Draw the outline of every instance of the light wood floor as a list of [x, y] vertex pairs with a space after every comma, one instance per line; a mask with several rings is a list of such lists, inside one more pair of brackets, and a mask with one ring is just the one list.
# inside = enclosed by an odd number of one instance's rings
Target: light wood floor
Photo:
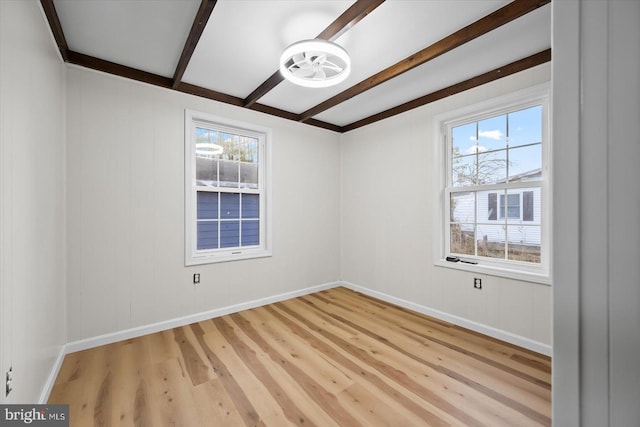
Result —
[[549, 358], [389, 304], [343, 288], [326, 291], [121, 342], [67, 355], [48, 403], [69, 403], [71, 426], [288, 426], [386, 426], [459, 425], [519, 427], [533, 425], [550, 425], [550, 362]]

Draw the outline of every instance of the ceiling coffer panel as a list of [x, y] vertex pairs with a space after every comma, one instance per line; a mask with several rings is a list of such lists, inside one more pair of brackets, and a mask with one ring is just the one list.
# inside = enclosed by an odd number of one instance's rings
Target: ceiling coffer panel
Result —
[[[474, 0], [354, 0], [347, 1], [295, 0], [144, 0], [40, 0], [64, 60], [79, 65], [238, 106], [340, 132], [360, 127], [437, 98], [430, 94], [453, 93], [501, 76], [500, 67], [515, 72], [550, 60], [550, 0], [490, 0], [481, 2]], [[280, 54], [293, 42], [314, 38], [330, 40], [345, 48], [351, 56], [351, 74], [344, 82], [328, 88], [307, 88], [285, 81], [278, 71]]]
[[136, 1], [74, 0], [53, 0], [55, 7], [70, 50], [159, 75], [169, 77], [173, 75], [200, 3], [198, 0], [181, 0], [177, 1], [155, 0]]

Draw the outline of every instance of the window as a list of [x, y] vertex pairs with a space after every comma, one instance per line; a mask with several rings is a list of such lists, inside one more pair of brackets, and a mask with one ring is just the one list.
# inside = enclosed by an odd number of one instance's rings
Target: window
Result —
[[185, 262], [190, 265], [266, 256], [270, 256], [270, 234], [267, 184], [267, 166], [270, 131], [245, 124], [233, 122], [212, 116], [187, 110], [185, 116], [185, 215], [186, 219]]
[[[550, 179], [547, 157], [549, 151], [548, 128], [548, 89], [538, 88], [438, 118], [438, 127], [443, 143], [441, 150], [442, 170], [441, 178], [442, 212], [438, 227], [442, 236], [436, 264], [449, 267], [468, 269], [512, 277], [545, 282], [549, 275], [549, 183]], [[448, 256], [471, 262], [462, 264], [445, 261]]]

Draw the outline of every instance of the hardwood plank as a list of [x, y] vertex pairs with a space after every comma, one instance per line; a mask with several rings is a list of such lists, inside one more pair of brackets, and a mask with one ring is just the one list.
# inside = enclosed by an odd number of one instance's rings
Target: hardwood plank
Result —
[[145, 336], [66, 355], [48, 402], [70, 404], [70, 426], [113, 425], [125, 426], [202, 425], [249, 426], [346, 426], [421, 425], [534, 426], [551, 425], [550, 362], [549, 358], [343, 288], [337, 288]]
[[[428, 401], [441, 408], [461, 422], [467, 425], [474, 425], [478, 426], [483, 425], [480, 421], [474, 418], [465, 411], [456, 407], [437, 393], [430, 389], [423, 386], [414, 380], [405, 372], [396, 369], [392, 366], [377, 359], [371, 356], [370, 352], [366, 351], [361, 347], [334, 334], [327, 329], [323, 328], [317, 323], [312, 322], [305, 310], [300, 308], [300, 303], [296, 304], [296, 307], [290, 307], [291, 303], [281, 303], [275, 304], [279, 309], [288, 314], [306, 327], [315, 331], [327, 339], [336, 344], [342, 349], [359, 360], [363, 364], [372, 367], [381, 374], [410, 391]], [[339, 327], [336, 322], [332, 322], [328, 319], [327, 323]]]
[[412, 398], [414, 394], [404, 393], [403, 389], [394, 387], [391, 382], [380, 376], [368, 366], [358, 363], [358, 359], [353, 357], [328, 341], [324, 341], [318, 337], [309, 329], [302, 326], [284, 314], [269, 305], [265, 309], [269, 311], [289, 328], [291, 332], [306, 340], [312, 347], [328, 357], [332, 362], [351, 371], [350, 377], [358, 377], [362, 381], [369, 383], [370, 387], [377, 389], [389, 399], [395, 400], [408, 410], [416, 414], [431, 425], [437, 426], [451, 425], [445, 420], [450, 417], [447, 413], [443, 413], [429, 402], [420, 401], [418, 405]]
[[266, 353], [277, 363], [281, 363], [290, 376], [298, 382], [308, 395], [312, 397], [316, 403], [322, 407], [339, 425], [347, 425], [354, 426], [361, 425], [348, 411], [340, 405], [336, 397], [318, 384], [313, 378], [293, 363], [289, 363], [285, 357], [274, 349], [264, 338], [262, 338], [246, 319], [239, 315], [235, 314], [230, 316], [242, 330], [246, 334]]
[[[246, 425], [264, 425], [258, 413], [229, 368], [227, 366], [221, 357], [225, 353], [219, 348], [209, 345], [209, 340], [205, 339], [204, 332], [196, 323], [192, 328], [198, 340], [213, 368], [217, 374], [230, 397]], [[223, 344], [222, 349], [227, 348]]]
[[202, 425], [202, 420], [193, 406], [193, 388], [185, 368], [179, 359], [173, 358], [152, 366], [147, 375], [149, 383], [148, 387], [149, 405], [151, 416], [151, 424], [155, 426], [167, 425], [172, 426], [191, 426]]
[[116, 362], [111, 371], [113, 375], [111, 410], [112, 425], [119, 424], [127, 424], [133, 421], [136, 425], [149, 424], [149, 416], [147, 401], [146, 389], [142, 375], [142, 371], [148, 358], [145, 342], [141, 340], [132, 340], [119, 347], [114, 355]]
[[[499, 364], [492, 363], [486, 358], [479, 360], [473, 357], [469, 357], [468, 352], [454, 346], [444, 345], [424, 341], [406, 333], [397, 327], [369, 316], [366, 317], [354, 311], [346, 311], [333, 303], [321, 309], [328, 312], [331, 317], [357, 328], [363, 333], [385, 344], [396, 351], [404, 354], [452, 378], [456, 378], [461, 382], [477, 384], [474, 388], [484, 388], [484, 384], [490, 387], [497, 386], [504, 390], [505, 396], [500, 396], [492, 389], [483, 391], [507, 402], [511, 399], [506, 396], [519, 397], [519, 400], [512, 404], [524, 411], [529, 410], [529, 405], [538, 409], [543, 415], [548, 417], [549, 413], [543, 412], [549, 409], [549, 389], [535, 379], [521, 375], [516, 371]], [[326, 301], [321, 295], [313, 295], [308, 299], [316, 299], [321, 302]], [[351, 314], [351, 320], [341, 317]], [[527, 406], [523, 405], [521, 401], [529, 402]]]
[[335, 395], [352, 385], [354, 381], [346, 371], [335, 365], [327, 363], [326, 356], [310, 347], [307, 342], [295, 335], [288, 332], [286, 326], [273, 322], [269, 322], [265, 324], [258, 324], [252, 321], [251, 313], [242, 313], [241, 316], [248, 321], [267, 342], [273, 347], [276, 352], [290, 356], [290, 363], [293, 363], [309, 375], [321, 386], [326, 390]]
[[202, 413], [202, 418], [207, 419], [210, 425], [231, 426], [243, 425], [244, 422], [233, 402], [227, 393], [220, 379], [216, 378], [205, 383], [199, 385], [194, 388], [194, 401], [196, 405]]
[[[374, 310], [372, 306], [367, 312], [372, 316], [381, 316], [407, 332], [419, 335], [423, 337], [461, 348], [468, 352], [475, 352], [474, 355], [485, 360], [493, 360], [493, 362], [531, 377], [536, 378], [535, 382], [550, 388], [550, 358], [510, 344], [433, 318], [404, 308], [385, 303], [387, 310]], [[350, 304], [357, 309], [358, 305], [361, 305], [361, 298], [370, 299], [370, 297], [342, 288], [335, 291], [341, 293], [341, 300], [343, 304]], [[526, 359], [536, 360], [537, 365], [517, 363], [513, 355], [519, 355]]]
[[[433, 333], [421, 333], [390, 321], [386, 318], [377, 316], [371, 312], [360, 312], [350, 309], [347, 305], [333, 303], [319, 294], [308, 297], [326, 304], [323, 310], [329, 311], [331, 316], [338, 319], [345, 315], [352, 315], [355, 322], [359, 324], [365, 318], [374, 323], [374, 329], [378, 331], [387, 331], [386, 335], [403, 341], [403, 347], [413, 347], [409, 341], [413, 341], [423, 347], [429, 347], [429, 352], [437, 354], [441, 357], [451, 357], [464, 367], [471, 367], [495, 377], [499, 377], [506, 381], [515, 381], [519, 387], [525, 388], [537, 395], [548, 397], [550, 388], [550, 384], [535, 377], [527, 374], [519, 370], [498, 362], [491, 358], [480, 355], [452, 342], [433, 337]], [[451, 326], [444, 325], [445, 329]], [[536, 361], [539, 365], [544, 363]], [[545, 368], [544, 372], [549, 373]]]
[[[175, 339], [178, 344], [185, 363], [185, 367], [193, 386], [201, 384], [208, 381], [213, 378], [213, 370], [207, 360], [207, 356], [202, 354], [202, 349], [193, 334], [189, 334], [190, 331], [182, 328], [174, 328]], [[191, 339], [195, 340], [197, 342], [192, 342]]]
[[[236, 333], [235, 328], [223, 319], [213, 319], [214, 323], [223, 336], [224, 336], [245, 364], [251, 371], [265, 386], [265, 387], [281, 407], [286, 417], [293, 424], [300, 425], [307, 424], [305, 425], [315, 426], [314, 422], [310, 422], [309, 417], [299, 408], [291, 397], [285, 391], [276, 378], [271, 375], [268, 370], [260, 361], [256, 353], [247, 345], [243, 341]], [[271, 357], [279, 357], [276, 354]]]
[[141, 380], [136, 389], [134, 401], [134, 414], [133, 419], [134, 425], [141, 427], [152, 427], [151, 414], [150, 416], [149, 400], [146, 382]]
[[163, 331], [139, 337], [147, 348], [147, 355], [149, 358], [148, 363], [153, 365], [174, 357], [180, 353], [179, 348], [172, 330]]
[[[491, 384], [491, 379], [484, 375], [482, 370], [468, 370], [464, 366], [456, 371], [439, 365], [443, 360], [440, 354], [436, 354], [438, 359], [428, 360], [414, 353], [404, 350], [411, 347], [404, 342], [402, 347], [395, 344], [372, 330], [380, 331], [385, 329], [383, 324], [368, 322], [365, 318], [358, 319], [356, 323], [335, 314], [329, 315], [341, 323], [347, 325], [365, 335], [372, 337], [376, 342], [380, 342], [393, 349], [394, 353], [403, 355], [419, 361], [421, 365], [429, 366], [435, 371], [466, 385], [483, 394], [488, 396], [533, 420], [546, 424], [550, 423], [548, 408], [549, 394], [544, 390], [540, 389], [537, 394], [522, 394], [517, 386], [513, 384], [514, 379], [518, 383], [519, 378], [507, 378], [503, 385], [505, 393], [499, 393], [464, 374], [473, 374], [480, 377], [486, 383]], [[518, 393], [531, 404], [531, 400], [537, 401], [540, 412], [511, 397], [514, 393]], [[297, 300], [313, 305], [308, 300], [312, 298], [322, 300], [321, 296], [316, 295], [308, 297], [302, 297]], [[458, 368], [458, 362], [450, 360], [446, 364]], [[389, 335], [393, 337], [399, 336], [397, 331], [389, 330]], [[366, 325], [372, 323], [368, 329], [359, 325]], [[431, 351], [428, 355], [434, 355]]]
[[409, 426], [422, 424], [424, 421], [410, 413], [396, 410], [383, 396], [372, 394], [365, 386], [355, 383], [338, 394], [338, 400], [345, 406], [349, 407], [352, 412], [367, 426]]

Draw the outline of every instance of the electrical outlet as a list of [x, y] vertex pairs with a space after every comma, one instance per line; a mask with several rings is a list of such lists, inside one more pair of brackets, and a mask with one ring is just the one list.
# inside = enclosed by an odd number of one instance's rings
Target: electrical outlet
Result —
[[193, 278], [193, 283], [195, 284], [199, 284], [200, 282], [200, 274], [198, 273], [194, 273]]
[[482, 279], [480, 278], [474, 278], [474, 288], [477, 289], [482, 289]]
[[12, 389], [11, 385], [13, 381], [12, 374], [12, 367], [10, 367], [8, 371], [6, 373], [6, 380], [5, 397], [9, 395], [12, 390]]

